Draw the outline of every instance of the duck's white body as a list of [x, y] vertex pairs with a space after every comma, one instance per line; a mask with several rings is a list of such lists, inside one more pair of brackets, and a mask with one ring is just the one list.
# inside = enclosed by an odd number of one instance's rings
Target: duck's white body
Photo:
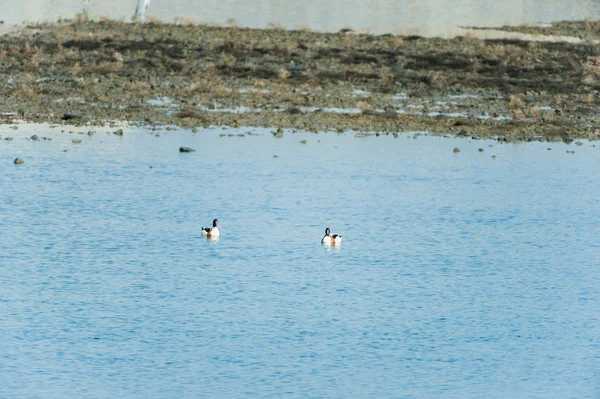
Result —
[[215, 237], [219, 237], [220, 235], [220, 233], [218, 227], [213, 227], [208, 231], [203, 228], [202, 231], [203, 236], [209, 238]]
[[327, 245], [332, 245], [341, 244], [342, 240], [342, 236], [338, 235], [326, 235], [322, 238], [321, 242], [322, 244]]

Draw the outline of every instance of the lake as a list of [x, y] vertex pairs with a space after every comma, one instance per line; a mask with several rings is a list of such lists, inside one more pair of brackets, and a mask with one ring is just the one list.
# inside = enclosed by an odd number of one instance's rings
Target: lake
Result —
[[[501, 144], [496, 142], [407, 135], [355, 137], [354, 133], [286, 133], [275, 139], [268, 129], [157, 130], [127, 129], [122, 137], [107, 133], [111, 128], [63, 128], [96, 134], [71, 134], [39, 125], [20, 125], [18, 131], [2, 127], [0, 145], [0, 213], [4, 231], [0, 243], [0, 336], [0, 384], [4, 398], [193, 398], [212, 397], [235, 398], [352, 398], [597, 398], [600, 393], [599, 247], [600, 149], [585, 141], [579, 146], [554, 143]], [[217, 241], [203, 240], [199, 230], [218, 217], [222, 238]], [[338, 248], [324, 247], [319, 242], [326, 227], [345, 238]], [[196, 153], [178, 153], [179, 146], [193, 147]], [[52, 141], [27, 139], [33, 134], [50, 137]], [[249, 131], [257, 135], [225, 136]], [[17, 155], [26, 163], [14, 166]]]
[[[588, 18], [597, 19], [600, 12], [600, 2], [596, 0], [576, 0], [572, 1], [550, 0], [505, 0], [500, 2], [492, 0], [457, 0], [452, 2], [436, 0], [413, 1], [405, 0], [380, 0], [372, 2], [350, 2], [339, 0], [326, 1], [312, 0], [297, 2], [273, 0], [252, 1], [238, 0], [172, 0], [152, 0], [147, 15], [169, 22], [182, 17], [201, 23], [224, 23], [233, 18], [239, 25], [262, 29], [269, 24], [280, 25], [289, 29], [307, 27], [316, 30], [337, 31], [343, 28], [352, 28], [360, 32], [452, 36], [463, 33], [458, 26], [499, 26], [505, 24], [517, 24]], [[15, 24], [23, 21], [54, 20], [61, 18], [72, 18], [84, 8], [85, 0], [30, 0], [26, 2], [15, 0], [5, 0], [0, 16], [6, 23]], [[89, 8], [91, 17], [107, 16], [112, 18], [129, 20], [134, 13], [137, 0], [120, 1], [112, 0], [89, 0]]]

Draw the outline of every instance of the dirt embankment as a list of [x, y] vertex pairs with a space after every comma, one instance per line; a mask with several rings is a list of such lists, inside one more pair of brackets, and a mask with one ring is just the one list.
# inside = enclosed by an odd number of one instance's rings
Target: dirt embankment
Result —
[[600, 139], [596, 116], [599, 106], [600, 50], [597, 45], [496, 40], [480, 40], [469, 37], [450, 39], [357, 34], [351, 32], [325, 33], [276, 29], [256, 30], [242, 28], [163, 24], [158, 22], [135, 25], [106, 20], [97, 22], [82, 21], [29, 27], [16, 34], [4, 35], [0, 41], [0, 111], [6, 124], [16, 117], [24, 120], [58, 122], [65, 113], [74, 116], [70, 123], [101, 122], [113, 119], [136, 121], [149, 124], [271, 126], [319, 131], [330, 128], [391, 132], [418, 131], [486, 137], [498, 136], [518, 140], [571, 140], [575, 138]]

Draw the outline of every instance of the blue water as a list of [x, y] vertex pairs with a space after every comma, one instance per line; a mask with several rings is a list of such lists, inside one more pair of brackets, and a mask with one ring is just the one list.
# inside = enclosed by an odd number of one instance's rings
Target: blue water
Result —
[[[233, 131], [170, 132], [128, 131], [121, 138], [98, 128], [93, 136], [63, 133], [58, 130], [22, 126], [17, 130], [1, 130], [15, 140], [0, 140], [0, 392], [2, 398], [527, 398], [600, 398], [600, 263], [599, 258], [600, 148], [552, 143], [500, 144], [490, 141], [403, 136], [356, 137], [352, 134], [284, 134], [282, 140], [258, 129], [259, 136], [219, 137]], [[318, 243], [326, 226], [345, 237], [340, 248], [324, 248]], [[201, 238], [199, 229], [219, 217], [222, 238], [215, 243]], [[34, 133], [54, 140], [37, 142], [25, 139]], [[179, 154], [180, 145], [196, 148], [197, 153]], [[24, 165], [12, 165], [17, 155], [25, 160]]]

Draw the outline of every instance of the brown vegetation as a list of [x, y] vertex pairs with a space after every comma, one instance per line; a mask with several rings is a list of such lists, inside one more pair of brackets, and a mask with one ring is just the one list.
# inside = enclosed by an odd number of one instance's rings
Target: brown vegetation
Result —
[[[20, 34], [5, 36], [0, 45], [0, 111], [11, 112], [16, 108], [26, 108], [30, 114], [55, 116], [66, 110], [67, 98], [85, 98], [79, 113], [90, 114], [89, 118], [114, 117], [183, 123], [198, 116], [210, 118], [216, 123], [244, 122], [284, 123], [268, 112], [297, 107], [357, 107], [370, 112], [357, 116], [319, 114], [318, 118], [302, 113], [289, 115], [289, 123], [317, 129], [332, 123], [334, 127], [362, 125], [396, 130], [411, 126], [408, 113], [398, 118], [389, 118], [395, 107], [414, 105], [432, 106], [432, 99], [443, 99], [452, 94], [485, 95], [480, 98], [466, 99], [445, 112], [467, 112], [472, 117], [479, 114], [508, 115], [531, 124], [528, 135], [537, 130], [565, 131], [566, 127], [592, 129], [594, 123], [588, 117], [574, 118], [582, 101], [587, 101], [587, 109], [596, 107], [600, 82], [600, 50], [597, 46], [563, 43], [530, 43], [512, 40], [480, 40], [472, 36], [447, 39], [406, 36], [356, 34], [349, 31], [331, 34], [314, 32], [307, 28], [287, 32], [274, 24], [265, 30], [238, 28], [234, 21], [228, 21], [230, 28], [199, 25], [187, 20], [179, 20], [177, 24], [166, 24], [156, 19], [144, 24], [128, 24], [108, 19], [92, 22], [80, 15], [74, 22], [24, 29]], [[240, 105], [263, 110], [261, 115], [228, 116], [214, 112], [206, 115], [190, 104], [210, 105], [217, 102], [231, 108]], [[165, 113], [146, 104], [150, 99], [170, 97], [179, 108], [174, 122]], [[552, 119], [554, 126], [538, 124], [549, 119], [539, 108], [549, 104], [566, 111]], [[422, 118], [423, 124], [435, 124], [453, 131], [454, 119]], [[585, 31], [600, 32], [597, 22], [573, 23]], [[498, 131], [501, 119], [486, 122], [476, 118], [469, 128], [490, 123]], [[352, 92], [358, 88], [371, 92], [368, 98], [357, 98]], [[396, 93], [407, 93], [410, 100], [400, 102], [391, 98]], [[456, 122], [464, 131], [465, 121]]]

